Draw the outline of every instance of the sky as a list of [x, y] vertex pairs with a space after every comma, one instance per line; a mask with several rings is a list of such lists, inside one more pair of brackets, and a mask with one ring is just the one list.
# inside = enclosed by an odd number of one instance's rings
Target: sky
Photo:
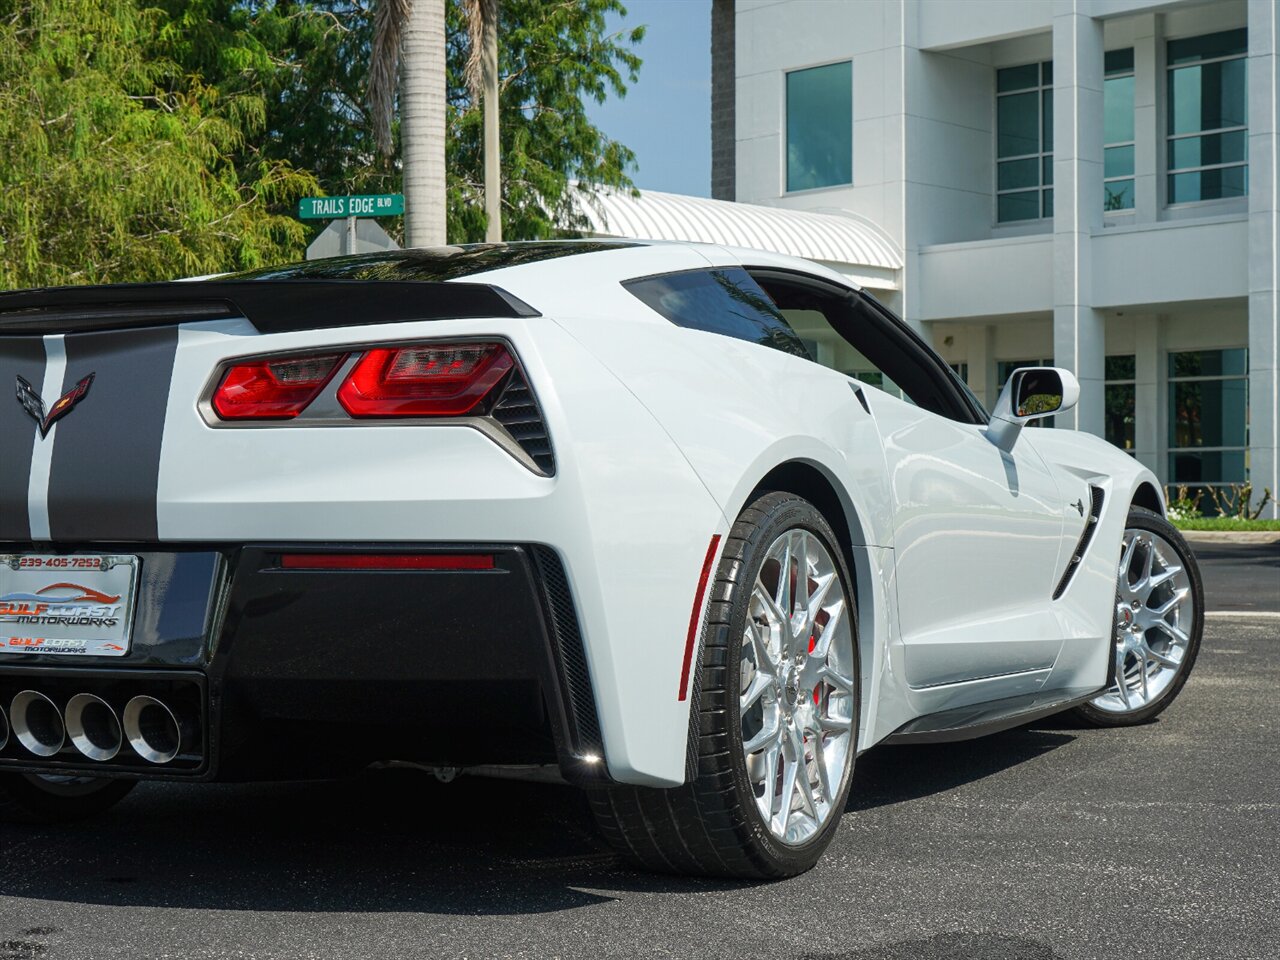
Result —
[[638, 169], [631, 171], [632, 179], [639, 188], [701, 196], [710, 195], [710, 0], [624, 0], [628, 16], [609, 20], [611, 31], [645, 24], [648, 32], [636, 51], [643, 60], [638, 81], [630, 87], [624, 100], [612, 97], [602, 105], [587, 101], [587, 114], [605, 134], [631, 148], [636, 155]]

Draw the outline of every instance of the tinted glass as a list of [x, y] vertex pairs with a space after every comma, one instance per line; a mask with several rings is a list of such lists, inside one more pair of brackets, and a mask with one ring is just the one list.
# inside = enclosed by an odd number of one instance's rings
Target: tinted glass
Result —
[[433, 248], [421, 248], [384, 253], [320, 259], [228, 275], [218, 280], [278, 280], [301, 279], [432, 281], [444, 281], [466, 277], [492, 270], [567, 256], [639, 246], [628, 242], [600, 241], [565, 242], [549, 241], [505, 244], [479, 244]]
[[1132, 73], [1134, 69], [1134, 54], [1133, 47], [1119, 50], [1107, 51], [1104, 57], [1104, 68], [1107, 75], [1118, 73]]
[[1243, 379], [1230, 380], [1183, 381], [1170, 384], [1169, 435], [1169, 447], [1243, 447], [1247, 441], [1247, 381]]
[[[1245, 478], [1245, 452], [1241, 450], [1231, 451], [1182, 451], [1169, 453], [1169, 474], [1171, 483], [1220, 482], [1242, 482]], [[1205, 500], [1206, 506], [1210, 499], [1206, 496]]]
[[997, 92], [1003, 93], [1037, 87], [1039, 83], [1039, 65], [1034, 63], [1015, 67], [999, 69], [996, 73], [997, 81]]
[[1112, 147], [1106, 148], [1104, 152], [1104, 176], [1108, 178], [1134, 174], [1134, 146], [1130, 146]]
[[1235, 55], [1244, 55], [1247, 51], [1247, 30], [1242, 28], [1234, 30], [1182, 39], [1169, 41], [1167, 51], [1169, 65], [1204, 59]]
[[1136, 379], [1136, 359], [1134, 355], [1113, 355], [1105, 357], [1105, 376], [1107, 380], [1117, 380]]
[[852, 66], [850, 61], [788, 73], [786, 80], [787, 127], [787, 191], [795, 191], [852, 183]]
[[1136, 387], [1133, 383], [1105, 386], [1105, 436], [1108, 441], [1123, 449], [1130, 450], [1134, 448], [1135, 438]]
[[628, 281], [623, 284], [626, 289], [657, 312], [679, 326], [720, 334], [766, 346], [812, 360], [800, 339], [758, 284], [740, 267], [716, 270], [696, 270]]
[[1110, 181], [1104, 184], [1104, 211], [1119, 211], [1133, 209], [1135, 204], [1135, 181], [1131, 179]]
[[1247, 132], [1242, 130], [1228, 133], [1174, 139], [1169, 142], [1169, 165], [1171, 169], [1178, 169], [1246, 161], [1247, 155]]
[[1040, 218], [1041, 205], [1039, 191], [1032, 191], [999, 195], [997, 199], [997, 216], [999, 221], [1006, 222]]
[[1169, 98], [1170, 134], [1187, 133], [1246, 125], [1246, 59], [1232, 60], [1178, 68], [1170, 71]]
[[1002, 97], [997, 99], [997, 119], [998, 129], [997, 142], [998, 156], [1003, 157], [1040, 153], [1040, 124], [1039, 95], [1033, 92]]
[[1034, 158], [998, 163], [997, 171], [998, 189], [1003, 190], [1040, 186], [1040, 161]]
[[1220, 376], [1245, 376], [1247, 372], [1247, 349], [1171, 352], [1168, 356], [1170, 378]]
[[1104, 89], [1104, 143], [1122, 143], [1134, 140], [1134, 76], [1129, 76], [1106, 79]]
[[1237, 166], [1169, 176], [1169, 203], [1178, 203], [1246, 196], [1248, 191], [1247, 166]]

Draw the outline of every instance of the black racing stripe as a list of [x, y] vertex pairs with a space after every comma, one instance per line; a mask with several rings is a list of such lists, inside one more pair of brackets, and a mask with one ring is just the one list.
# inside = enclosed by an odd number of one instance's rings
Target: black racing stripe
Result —
[[157, 540], [156, 492], [164, 426], [177, 342], [177, 328], [169, 327], [80, 334], [66, 336], [67, 368], [64, 384], [73, 384], [92, 373], [94, 378], [87, 396], [57, 424], [49, 488], [50, 533], [55, 541], [110, 540]]
[[26, 541], [30, 539], [28, 508], [29, 475], [34, 441], [37, 434], [36, 424], [17, 400], [17, 377], [22, 376], [38, 392], [42, 390], [46, 359], [42, 339], [38, 337], [0, 337], [0, 540]]

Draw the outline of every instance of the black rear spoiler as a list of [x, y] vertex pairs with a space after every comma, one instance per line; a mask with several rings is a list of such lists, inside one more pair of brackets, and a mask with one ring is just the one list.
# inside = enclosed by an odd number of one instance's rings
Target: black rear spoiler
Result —
[[540, 316], [537, 310], [497, 286], [480, 283], [419, 281], [281, 280], [219, 280], [44, 288], [0, 293], [0, 335], [37, 335], [138, 327], [163, 326], [196, 321], [246, 317], [261, 333], [268, 333], [409, 321], [475, 318], [508, 318]]

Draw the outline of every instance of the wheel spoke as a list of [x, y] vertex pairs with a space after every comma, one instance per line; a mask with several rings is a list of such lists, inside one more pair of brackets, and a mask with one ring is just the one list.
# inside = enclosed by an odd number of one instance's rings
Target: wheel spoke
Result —
[[1138, 658], [1138, 668], [1141, 690], [1141, 696], [1144, 703], [1150, 700], [1150, 696], [1148, 682], [1148, 663], [1146, 657], [1140, 655]]
[[829, 664], [825, 664], [819, 672], [819, 678], [825, 680], [835, 687], [846, 693], [853, 693], [853, 680], [840, 674]]
[[1172, 610], [1179, 606], [1189, 593], [1189, 588], [1182, 588], [1174, 591], [1173, 596], [1165, 603], [1157, 608], [1151, 608], [1151, 612], [1156, 616], [1162, 619], [1168, 615]]
[[757, 671], [748, 689], [740, 698], [740, 713], [744, 714], [759, 700], [763, 693], [773, 685], [773, 681], [770, 676], [762, 672]]
[[1170, 580], [1179, 574], [1183, 572], [1183, 567], [1176, 565], [1167, 566], [1160, 574], [1152, 576], [1150, 585], [1153, 589]]
[[790, 622], [790, 614], [793, 605], [791, 568], [792, 562], [792, 536], [787, 534], [779, 571], [779, 582], [775, 599], [775, 606], [778, 611], [780, 622], [785, 624]]
[[744, 742], [743, 749], [745, 754], [749, 755], [780, 740], [781, 727], [775, 723], [772, 727], [765, 727], [752, 739]]
[[792, 805], [792, 801], [796, 788], [797, 772], [800, 765], [799, 761], [786, 757], [784, 748], [782, 760], [783, 764], [782, 787], [779, 797], [779, 805], [774, 817], [775, 824], [771, 824], [775, 833], [781, 837], [785, 836]]
[[1124, 647], [1118, 646], [1116, 650], [1116, 684], [1119, 695], [1124, 704], [1126, 709], [1132, 708], [1124, 669], [1126, 657], [1126, 651]]
[[1157, 620], [1152, 626], [1163, 631], [1184, 646], [1189, 645], [1190, 639], [1187, 634], [1177, 627], [1165, 620]]
[[1131, 568], [1134, 555], [1136, 551], [1138, 538], [1136, 536], [1131, 538], [1125, 546], [1119, 566], [1119, 577], [1121, 586], [1127, 588], [1129, 584], [1129, 573]]
[[845, 607], [845, 603], [842, 597], [840, 600], [832, 604], [829, 618], [822, 628], [822, 633], [818, 636], [814, 649], [810, 655], [810, 662], [824, 662], [830, 655], [831, 646], [842, 623]]
[[1167, 668], [1176, 669], [1181, 666], [1182, 661], [1171, 657], [1167, 654], [1161, 652], [1146, 644], [1144, 650], [1145, 654], [1152, 660]]
[[819, 729], [814, 730], [810, 742], [813, 748], [814, 760], [818, 772], [820, 789], [825, 801], [829, 803], [833, 801], [835, 795], [830, 780], [825, 760], [825, 747], [823, 733], [819, 725]]
[[778, 662], [769, 649], [769, 645], [762, 633], [762, 625], [753, 620], [749, 620], [747, 625], [748, 633], [756, 659], [757, 670], [766, 671], [773, 676], [777, 675]]

